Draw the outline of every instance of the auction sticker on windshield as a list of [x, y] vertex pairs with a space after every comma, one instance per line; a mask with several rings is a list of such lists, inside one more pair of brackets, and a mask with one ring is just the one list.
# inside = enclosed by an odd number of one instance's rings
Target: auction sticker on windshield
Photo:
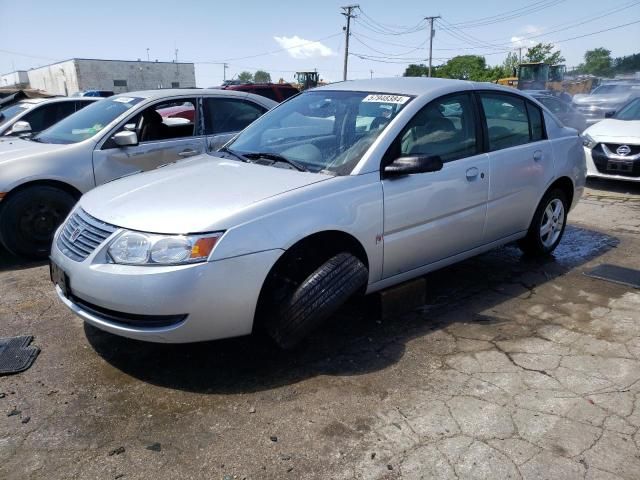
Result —
[[395, 95], [377, 94], [370, 94], [361, 101], [364, 102], [388, 103], [399, 104], [404, 104], [411, 98], [408, 96]]
[[119, 97], [112, 100], [115, 102], [124, 103], [128, 103], [134, 100], [134, 98], [132, 97]]

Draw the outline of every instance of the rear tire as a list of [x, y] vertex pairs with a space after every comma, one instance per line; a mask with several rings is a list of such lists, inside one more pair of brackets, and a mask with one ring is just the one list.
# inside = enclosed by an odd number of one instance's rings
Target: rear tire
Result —
[[348, 253], [341, 253], [329, 259], [307, 277], [291, 294], [287, 296], [276, 306], [273, 317], [267, 322], [267, 331], [280, 348], [287, 349], [293, 348], [306, 336], [314, 330], [339, 309], [349, 298], [362, 289], [366, 285], [368, 278], [368, 271], [364, 264], [356, 257]]
[[536, 256], [543, 256], [551, 254], [560, 242], [562, 238], [566, 225], [568, 206], [567, 197], [563, 190], [557, 188], [547, 192], [541, 201], [537, 208], [528, 231], [526, 237], [518, 242], [519, 247], [526, 254]]
[[54, 233], [57, 228], [64, 220], [76, 202], [75, 198], [67, 192], [51, 186], [32, 186], [11, 195], [0, 204], [0, 240], [7, 250], [16, 255], [34, 259], [45, 259], [49, 254]]

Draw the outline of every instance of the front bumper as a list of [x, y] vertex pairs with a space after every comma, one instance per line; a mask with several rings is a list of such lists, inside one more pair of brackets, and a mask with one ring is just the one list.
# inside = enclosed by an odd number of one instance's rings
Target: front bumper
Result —
[[587, 169], [587, 177], [593, 177], [616, 180], [621, 180], [633, 182], [640, 182], [640, 159], [634, 160], [628, 160], [634, 164], [631, 172], [626, 172], [623, 174], [615, 174], [613, 170], [607, 169], [604, 159], [599, 158], [596, 152], [596, 159], [594, 159], [594, 152], [584, 146]]
[[282, 251], [272, 250], [210, 262], [180, 266], [134, 266], [110, 264], [101, 260], [106, 243], [84, 261], [78, 262], [64, 255], [53, 241], [51, 259], [67, 274], [69, 295], [65, 296], [60, 288], [56, 287], [59, 298], [75, 314], [91, 325], [114, 334], [139, 340], [166, 343], [189, 343], [251, 334], [257, 301], [265, 278]]

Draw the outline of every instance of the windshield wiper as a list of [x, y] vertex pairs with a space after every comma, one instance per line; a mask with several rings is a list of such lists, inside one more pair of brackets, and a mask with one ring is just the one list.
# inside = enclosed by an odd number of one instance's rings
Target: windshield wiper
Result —
[[235, 157], [244, 162], [248, 162], [248, 160], [236, 152], [226, 147], [224, 147], [220, 149], [219, 148], [218, 152], [228, 153]]
[[242, 155], [246, 158], [252, 160], [256, 160], [262, 158], [268, 159], [273, 161], [278, 162], [286, 163], [292, 166], [299, 171], [307, 172], [309, 171], [306, 167], [299, 163], [293, 160], [287, 158], [279, 154], [271, 152], [253, 152], [251, 153], [243, 153]]

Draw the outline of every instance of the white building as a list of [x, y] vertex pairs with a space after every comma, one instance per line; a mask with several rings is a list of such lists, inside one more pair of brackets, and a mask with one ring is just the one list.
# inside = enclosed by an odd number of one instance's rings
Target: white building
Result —
[[[97, 89], [114, 91], [115, 93], [160, 88], [174, 88], [195, 87], [195, 68], [193, 63], [88, 59], [76, 58], [32, 69], [27, 72], [29, 88], [42, 90], [52, 94], [63, 95], [71, 95], [77, 91]], [[7, 86], [10, 81], [9, 76], [25, 72], [14, 72], [8, 76]], [[1, 76], [3, 84], [5, 76]]]
[[8, 87], [27, 88], [29, 84], [28, 72], [24, 71], [16, 71], [4, 75], [0, 75], [0, 88], [4, 87]]

